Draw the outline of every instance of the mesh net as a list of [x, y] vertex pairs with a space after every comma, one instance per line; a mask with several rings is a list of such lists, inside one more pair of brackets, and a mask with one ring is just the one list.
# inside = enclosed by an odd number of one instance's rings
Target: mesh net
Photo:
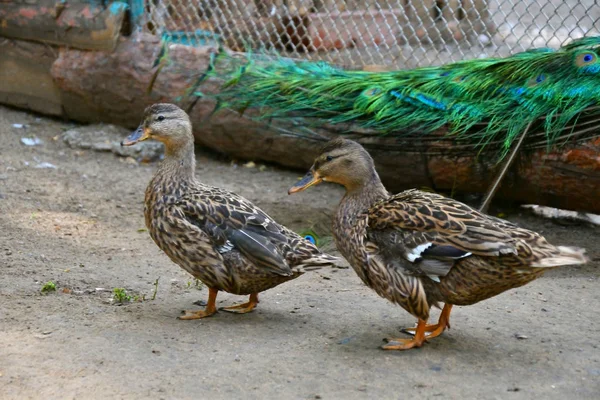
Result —
[[571, 39], [600, 34], [600, 9], [594, 0], [311, 0], [146, 0], [142, 29], [184, 44], [197, 45], [219, 42], [234, 50], [273, 50], [288, 56], [313, 60], [324, 60], [346, 68], [376, 70], [413, 68], [418, 66], [439, 65], [464, 59], [494, 56], [503, 56], [535, 47], [557, 48]]

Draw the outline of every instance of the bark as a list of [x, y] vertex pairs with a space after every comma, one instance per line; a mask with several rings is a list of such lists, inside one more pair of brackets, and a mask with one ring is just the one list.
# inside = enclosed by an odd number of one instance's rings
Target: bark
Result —
[[106, 8], [100, 5], [87, 3], [58, 2], [54, 0], [37, 0], [34, 5], [15, 3], [0, 3], [0, 36], [34, 41], [58, 45], [64, 45], [78, 48], [96, 50], [112, 50], [116, 45], [128, 6], [123, 2], [113, 2]]

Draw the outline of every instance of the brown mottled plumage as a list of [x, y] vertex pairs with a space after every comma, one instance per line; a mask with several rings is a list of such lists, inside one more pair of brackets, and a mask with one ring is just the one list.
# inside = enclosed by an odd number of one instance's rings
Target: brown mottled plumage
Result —
[[242, 313], [252, 311], [258, 302], [258, 293], [300, 276], [305, 271], [333, 265], [336, 258], [320, 252], [317, 247], [275, 221], [248, 200], [234, 193], [197, 182], [194, 175], [195, 164], [194, 143], [189, 116], [182, 110], [173, 104], [156, 104], [145, 109], [143, 121], [138, 130], [129, 136], [122, 144], [131, 145], [146, 139], [155, 139], [165, 143], [165, 157], [147, 188], [145, 196], [145, 215], [146, 225], [153, 240], [174, 262], [208, 286], [210, 290], [208, 303], [205, 311], [187, 312], [181, 319], [193, 319], [206, 317], [216, 312], [215, 301], [218, 290], [241, 295], [250, 295], [249, 302], [238, 306], [230, 307], [224, 310]]
[[[333, 224], [333, 233], [338, 249], [349, 262], [363, 282], [383, 297], [399, 305], [419, 319], [417, 327], [408, 329], [416, 334], [414, 340], [394, 339], [384, 349], [407, 349], [421, 346], [426, 338], [425, 332], [430, 332], [429, 338], [437, 336], [449, 325], [449, 316], [452, 305], [470, 305], [523, 285], [537, 278], [551, 267], [586, 263], [583, 249], [550, 245], [539, 233], [521, 228], [507, 221], [485, 215], [462, 203], [440, 195], [416, 190], [410, 190], [390, 196], [379, 179], [372, 159], [365, 149], [356, 142], [335, 138], [326, 145], [305, 177], [290, 189], [291, 194], [323, 181], [334, 182], [345, 186], [347, 192], [339, 204]], [[446, 303], [438, 324], [426, 326], [431, 306], [441, 302]]]

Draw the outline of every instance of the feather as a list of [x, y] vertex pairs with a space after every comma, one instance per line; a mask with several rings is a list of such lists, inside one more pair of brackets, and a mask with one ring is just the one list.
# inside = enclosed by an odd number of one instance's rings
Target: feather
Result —
[[228, 234], [228, 238], [238, 250], [248, 258], [256, 265], [283, 276], [291, 276], [292, 274], [290, 267], [278, 250], [269, 240], [262, 236], [251, 231], [242, 229], [232, 229]]
[[320, 240], [320, 236], [312, 229], [308, 229], [298, 233], [300, 236], [314, 245], [318, 247], [321, 245]]
[[[562, 143], [580, 130], [578, 123], [600, 116], [600, 37], [589, 37], [574, 41], [558, 50], [543, 48], [526, 51], [509, 57], [468, 60], [442, 66], [387, 72], [346, 71], [322, 62], [296, 61], [279, 57], [251, 54], [244, 58], [230, 56], [220, 52], [205, 75], [222, 79], [224, 83], [219, 94], [215, 95], [219, 102], [219, 107], [245, 111], [249, 106], [258, 111], [258, 119], [276, 122], [302, 117], [309, 124], [312, 118], [319, 127], [349, 124], [356, 128], [371, 130], [377, 134], [410, 137], [417, 134], [422, 138], [439, 139], [438, 135], [429, 135], [445, 126], [449, 136], [480, 150], [491, 145], [503, 158], [509, 151], [512, 144], [530, 123], [534, 125], [528, 139], [543, 143], [547, 147]], [[600, 125], [596, 120], [579, 138], [592, 136]], [[347, 129], [335, 132], [339, 134], [349, 133]]]

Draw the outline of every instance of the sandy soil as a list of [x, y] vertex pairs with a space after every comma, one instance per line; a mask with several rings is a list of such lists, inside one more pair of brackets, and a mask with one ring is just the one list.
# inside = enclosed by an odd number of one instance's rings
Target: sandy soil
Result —
[[[429, 398], [527, 399], [534, 398], [597, 398], [600, 388], [600, 351], [598, 347], [600, 284], [600, 229], [584, 225], [561, 225], [518, 211], [505, 211], [508, 219], [544, 233], [552, 242], [585, 246], [594, 261], [584, 266], [559, 268], [527, 286], [471, 307], [456, 308], [452, 316], [452, 329], [420, 349], [407, 352], [386, 352], [378, 348], [385, 336], [402, 336], [400, 329], [416, 322], [408, 313], [382, 299], [362, 285], [351, 269], [311, 273], [264, 293], [260, 307], [252, 314], [236, 315], [223, 312], [205, 320], [179, 321], [176, 316], [207, 296], [206, 288], [197, 289], [189, 276], [165, 257], [143, 229], [143, 193], [156, 165], [135, 165], [112, 154], [70, 149], [57, 137], [74, 125], [0, 107], [0, 399], [87, 399], [288, 398], [292, 399]], [[281, 222], [297, 230], [313, 225], [326, 227], [342, 190], [325, 185], [298, 196], [286, 196], [287, 187], [301, 174], [269, 167], [261, 171], [203, 152], [198, 154], [198, 175], [204, 182], [233, 190], [251, 199]], [[145, 296], [146, 300], [119, 306], [111, 302], [111, 289], [123, 287], [133, 296]], [[32, 135], [42, 139], [43, 144], [27, 148], [19, 139]], [[221, 293], [218, 304], [227, 306], [244, 298]], [[58, 291], [41, 295], [42, 284], [52, 279]], [[35, 168], [42, 162], [52, 163], [57, 169]], [[156, 278], [159, 282], [156, 298], [151, 300]], [[14, 123], [27, 124], [26, 129], [12, 127]]]

